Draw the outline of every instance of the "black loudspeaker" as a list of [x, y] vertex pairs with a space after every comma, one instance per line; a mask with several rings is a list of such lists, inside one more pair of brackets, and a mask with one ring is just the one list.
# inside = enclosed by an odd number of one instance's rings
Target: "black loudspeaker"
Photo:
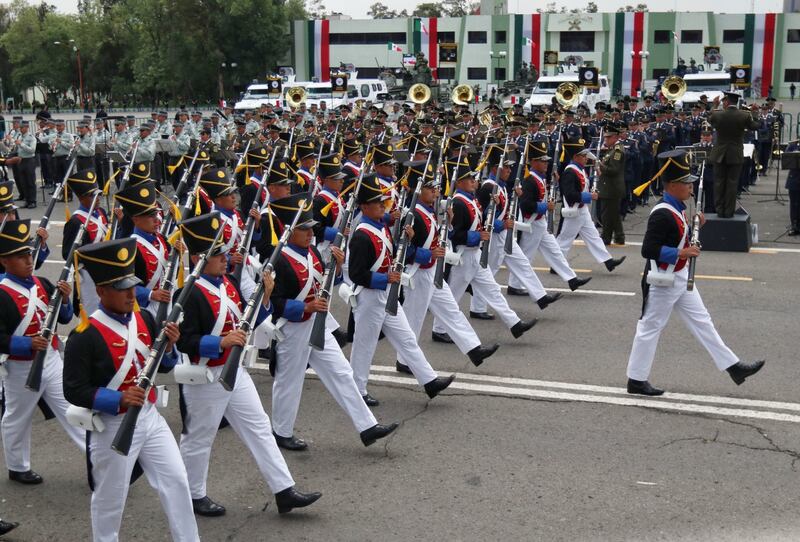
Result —
[[752, 229], [750, 215], [742, 209], [738, 209], [732, 218], [720, 218], [715, 214], [705, 214], [706, 222], [700, 230], [700, 240], [702, 251], [749, 252], [752, 245]]

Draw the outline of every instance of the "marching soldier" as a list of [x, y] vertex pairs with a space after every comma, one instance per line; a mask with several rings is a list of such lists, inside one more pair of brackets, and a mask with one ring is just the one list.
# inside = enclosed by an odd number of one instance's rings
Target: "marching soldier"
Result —
[[555, 157], [559, 165], [559, 174], [561, 174], [572, 159], [573, 155], [582, 150], [585, 145], [585, 141], [582, 136], [582, 132], [581, 127], [574, 123], [574, 112], [566, 109], [563, 113], [563, 124], [560, 130], [562, 139], [562, 152], [560, 157]]
[[[355, 331], [350, 360], [353, 368], [355, 381], [359, 391], [368, 406], [378, 406], [379, 402], [367, 392], [368, 376], [381, 330], [396, 352], [403, 352], [405, 361], [417, 380], [424, 388], [429, 398], [434, 398], [451, 384], [456, 376], [438, 377], [423, 353], [401, 307], [394, 316], [385, 312], [389, 284], [401, 281], [401, 273], [392, 270], [392, 245], [391, 234], [384, 221], [385, 202], [389, 197], [374, 173], [363, 177], [361, 187], [355, 196], [361, 211], [361, 220], [350, 238], [348, 253], [348, 274], [353, 286]], [[409, 229], [405, 234], [413, 237], [413, 230]]]
[[122, 204], [123, 212], [132, 219], [134, 227], [130, 237], [136, 239], [137, 250], [134, 271], [141, 283], [134, 288], [138, 305], [156, 317], [160, 303], [170, 303], [171, 293], [160, 287], [165, 275], [170, 247], [165, 238], [159, 233], [160, 213], [161, 209], [156, 202], [157, 195], [154, 184], [149, 181], [128, 187], [115, 195], [115, 199]]
[[[490, 169], [490, 173], [477, 192], [477, 200], [484, 213], [488, 211], [494, 192], [496, 192], [496, 201], [492, 235], [490, 239], [488, 265], [493, 277], [504, 262], [511, 273], [524, 285], [507, 293], [514, 295], [528, 295], [543, 310], [562, 297], [562, 293], [548, 294], [533, 270], [528, 259], [522, 252], [514, 238], [512, 242], [512, 254], [506, 254], [504, 249], [507, 234], [515, 235], [514, 224], [517, 217], [509, 216], [509, 198], [506, 186], [510, 185], [513, 189], [514, 180], [510, 179], [511, 169], [515, 162], [509, 159], [502, 146], [492, 145], [488, 148], [487, 165]], [[478, 293], [472, 296], [470, 307], [470, 317], [478, 319], [494, 319], [487, 312], [485, 299]], [[526, 140], [522, 139], [519, 153], [522, 154]], [[516, 198], [521, 192], [521, 188], [517, 188]]]
[[[324, 269], [327, 262], [316, 248], [312, 246], [314, 222], [311, 203], [306, 203], [307, 194], [296, 194], [271, 203], [270, 207], [283, 224], [291, 223], [301, 205], [304, 210], [275, 267], [277, 287], [273, 291], [271, 299], [274, 309], [273, 318], [283, 337], [277, 341], [273, 389], [273, 429], [278, 446], [290, 450], [303, 450], [307, 448], [305, 441], [294, 436], [293, 431], [301, 396], [306, 369], [310, 364], [324, 385], [351, 419], [365, 447], [395, 431], [399, 424], [380, 425], [364, 402], [353, 379], [353, 372], [336, 339], [326, 328], [323, 350], [307, 349], [314, 319], [328, 314], [328, 301], [317, 296], [322, 286]], [[340, 248], [334, 246], [327, 249], [336, 261], [335, 273], [340, 276], [344, 255]]]
[[[74, 315], [70, 300], [71, 288], [67, 282], [61, 281], [54, 286], [49, 280], [33, 275], [34, 266], [31, 244], [30, 219], [22, 220], [7, 220], [0, 234], [0, 264], [5, 269], [0, 279], [0, 306], [3, 316], [0, 320], [0, 373], [4, 373], [4, 408], [1, 427], [6, 466], [10, 480], [23, 484], [41, 484], [43, 478], [31, 469], [30, 460], [32, 419], [37, 403], [44, 403], [43, 409], [55, 416], [79, 448], [85, 449], [85, 433], [67, 422], [67, 402], [64, 398], [62, 387], [62, 361], [57, 333], [49, 341], [42, 336], [48, 305], [57, 287], [64, 299], [58, 314], [58, 323], [68, 324]], [[26, 389], [26, 383], [34, 357], [42, 350], [46, 351], [41, 385], [38, 391]]]
[[621, 203], [625, 196], [626, 191], [625, 178], [625, 167], [626, 161], [624, 145], [619, 139], [619, 132], [616, 126], [610, 125], [605, 128], [603, 146], [604, 144], [606, 155], [599, 161], [600, 175], [598, 186], [598, 194], [601, 204], [602, 241], [606, 246], [612, 242], [612, 234], [615, 243], [624, 245], [625, 237], [620, 214]]
[[585, 169], [586, 163], [588, 158], [597, 159], [587, 148], [573, 155], [571, 162], [565, 168], [559, 179], [559, 188], [564, 200], [561, 211], [563, 220], [562, 227], [557, 239], [563, 253], [566, 257], [577, 235], [581, 236], [591, 254], [599, 263], [603, 263], [610, 273], [625, 260], [625, 256], [615, 259], [609, 254], [593, 222], [588, 204], [593, 200], [598, 198], [598, 194], [589, 191], [589, 181]]
[[[4, 220], [11, 221], [20, 219], [17, 209], [13, 202], [13, 181], [0, 181], [0, 224]], [[47, 244], [48, 232], [45, 228], [38, 228], [36, 234], [41, 240], [41, 244], [39, 250], [37, 259], [34, 263], [35, 269], [39, 269], [50, 254], [50, 249]], [[1, 263], [0, 265], [0, 274], [5, 272]]]
[[[65, 261], [68, 257], [70, 249], [80, 229], [81, 225], [88, 222], [82, 245], [99, 243], [106, 238], [109, 226], [109, 221], [107, 212], [97, 204], [90, 217], [89, 212], [94, 196], [100, 192], [96, 182], [96, 177], [93, 170], [84, 170], [71, 174], [67, 180], [67, 189], [75, 194], [79, 202], [79, 208], [73, 212], [70, 218], [64, 225], [62, 247], [62, 257]], [[78, 296], [80, 296], [80, 302], [89, 315], [97, 308], [98, 301], [88, 272], [78, 268], [74, 271], [80, 275], [81, 283], [87, 285], [83, 290], [75, 292], [75, 308], [81, 307], [78, 303]]]
[[[263, 178], [266, 173], [263, 166], [271, 159], [271, 154], [266, 148], [259, 146], [255, 148], [251, 147], [245, 160], [249, 177], [249, 182], [245, 182], [243, 186], [239, 189], [240, 195], [239, 212], [240, 216], [248, 216], [260, 186], [264, 180]], [[272, 165], [273, 169], [278, 168], [286, 169], [286, 165], [280, 156], [276, 156], [275, 160]], [[265, 188], [262, 192], [259, 208], [263, 208], [268, 198], [268, 190]]]
[[[454, 176], [450, 181], [455, 183], [456, 190], [452, 199], [453, 217], [449, 234], [453, 248], [460, 257], [460, 262], [452, 265], [448, 282], [456, 302], [460, 301], [468, 286], [472, 287], [473, 295], [480, 295], [498, 314], [515, 338], [519, 338], [537, 323], [537, 319], [523, 320], [510, 308], [497, 283], [490, 269], [481, 267], [479, 246], [483, 242], [488, 242], [491, 234], [483, 229], [483, 215], [475, 194], [478, 182], [476, 178], [477, 173], [473, 171], [465, 156], [456, 167]], [[441, 319], [435, 318], [433, 326], [433, 339], [438, 342], [452, 342], [452, 338], [446, 335]]]
[[[182, 394], [186, 407], [186, 415], [179, 448], [185, 463], [195, 513], [204, 516], [219, 516], [225, 514], [226, 509], [208, 497], [206, 486], [211, 448], [223, 415], [253, 455], [260, 471], [275, 496], [279, 513], [286, 513], [295, 508], [308, 506], [321, 497], [320, 493], [303, 494], [296, 490], [294, 481], [272, 434], [271, 426], [251, 377], [243, 367], [239, 366], [234, 389], [228, 392], [217, 380], [233, 346], [245, 346], [248, 340], [245, 332], [238, 328], [244, 304], [256, 288], [251, 282], [248, 291], [243, 291], [231, 276], [226, 275], [228, 256], [223, 244], [212, 247], [216, 232], [221, 226], [218, 211], [183, 221], [179, 226], [193, 263], [197, 262], [200, 254], [213, 249], [203, 273], [196, 283], [186, 304], [177, 347], [192, 360], [189, 368], [205, 368], [203, 380], [183, 383]], [[261, 307], [256, 324], [258, 328], [266, 320], [271, 309], [270, 298], [274, 283], [270, 272], [263, 275], [265, 285], [263, 299], [255, 300]]]
[[315, 165], [317, 152], [315, 144], [313, 140], [309, 139], [295, 143], [294, 155], [299, 165], [296, 172], [296, 187], [292, 186], [294, 191], [305, 191], [313, 193], [313, 189], [316, 184], [316, 174], [311, 172]]
[[664, 187], [664, 197], [651, 211], [641, 251], [646, 261], [642, 283], [644, 301], [641, 318], [638, 322], [628, 364], [628, 393], [654, 396], [663, 394], [663, 390], [653, 387], [649, 382], [649, 376], [661, 332], [667, 324], [673, 309], [678, 311], [695, 336], [708, 351], [718, 369], [727, 371], [737, 386], [764, 367], [764, 360], [744, 364], [724, 343], [717, 332], [697, 289], [687, 290], [688, 260], [700, 256], [700, 248], [690, 244], [690, 228], [685, 212], [685, 203], [691, 196], [693, 176], [689, 174], [689, 165], [686, 152], [679, 150], [658, 155], [664, 164], [660, 171]]
[[[584, 278], [578, 277], [565, 258], [554, 235], [547, 230], [546, 214], [554, 212], [555, 202], [548, 198], [545, 178], [550, 160], [546, 142], [531, 142], [528, 151], [528, 155], [530, 175], [523, 180], [519, 197], [519, 208], [522, 219], [530, 225], [531, 231], [521, 231], [519, 242], [520, 248], [532, 264], [537, 252], [541, 253], [546, 262], [573, 291], [589, 282], [592, 277]], [[515, 274], [509, 274], [508, 288], [522, 289], [524, 287]]]
[[[483, 346], [474, 330], [454, 299], [449, 286], [444, 280], [441, 288], [435, 288], [434, 283], [437, 259], [446, 257], [446, 247], [440, 244], [436, 212], [434, 208], [439, 194], [434, 167], [429, 164], [426, 171], [427, 161], [414, 161], [403, 164], [410, 170], [407, 179], [410, 191], [414, 191], [417, 183], [423, 183], [414, 212], [415, 216], [413, 221], [414, 235], [412, 239], [413, 249], [408, 253], [405, 271], [412, 279], [414, 286], [404, 291], [403, 309], [410, 326], [418, 341], [427, 310], [444, 325], [446, 332], [462, 353], [466, 355], [475, 366], [479, 366], [499, 349], [499, 344], [495, 343], [489, 346]], [[407, 362], [405, 352], [399, 350], [396, 365], [397, 372], [412, 374]]]
[[[134, 466], [138, 463], [157, 492], [167, 517], [173, 541], [199, 542], [197, 526], [193, 516], [186, 470], [170, 428], [155, 406], [156, 390], [152, 388], [148, 394], [134, 382], [145, 363], [159, 329], [150, 313], [135, 311], [134, 286], [140, 283], [134, 274], [136, 243], [135, 239], [121, 239], [85, 246], [78, 251], [78, 260], [91, 277], [101, 301], [98, 309], [92, 313], [87, 323], [73, 330], [68, 339], [64, 359], [64, 394], [67, 400], [81, 411], [88, 426], [87, 448], [90, 484], [92, 490], [91, 509], [93, 537], [95, 541], [117, 541]], [[111, 445], [126, 410], [133, 406], [142, 407], [128, 456], [112, 451]], [[167, 323], [164, 328], [170, 343], [160, 365], [160, 372], [169, 372], [179, 360], [173, 349], [180, 333], [175, 323]]]

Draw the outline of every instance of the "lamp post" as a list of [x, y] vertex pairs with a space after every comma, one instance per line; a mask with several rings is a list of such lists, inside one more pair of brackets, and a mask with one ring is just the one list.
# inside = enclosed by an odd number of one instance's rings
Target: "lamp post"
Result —
[[219, 79], [219, 89], [220, 103], [225, 97], [223, 72], [225, 68], [235, 69], [239, 65], [235, 62], [223, 62], [220, 64]]
[[632, 89], [636, 94], [636, 98], [638, 99], [641, 92], [641, 86], [644, 80], [645, 76], [645, 69], [644, 64], [646, 60], [649, 56], [650, 52], [645, 50], [639, 51], [635, 51], [631, 50], [629, 54], [630, 54], [632, 60], [638, 57], [641, 59], [640, 72], [640, 83], [638, 88]]
[[59, 41], [52, 42], [56, 45], [64, 45], [68, 47], [72, 46], [72, 50], [76, 53], [77, 65], [79, 80], [79, 99], [81, 110], [84, 111], [84, 92], [82, 70], [82, 66], [81, 62], [80, 51], [76, 44], [74, 39], [70, 39], [67, 43], [63, 43]]
[[[507, 51], [503, 50], [504, 51], [498, 51], [496, 55], [494, 51], [490, 51], [490, 57], [492, 60], [492, 68], [495, 72], [489, 80], [494, 82], [497, 85], [499, 81], [497, 77], [497, 68], [499, 68], [499, 62], [501, 59], [505, 59], [507, 55]], [[495, 65], [494, 60], [498, 61], [497, 65]]]

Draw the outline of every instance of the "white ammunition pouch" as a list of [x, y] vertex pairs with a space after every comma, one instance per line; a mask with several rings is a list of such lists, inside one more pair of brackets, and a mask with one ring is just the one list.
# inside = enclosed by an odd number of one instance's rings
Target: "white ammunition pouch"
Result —
[[184, 358], [184, 362], [175, 366], [173, 373], [175, 381], [179, 384], [190, 385], [208, 384], [213, 382], [213, 375], [211, 371], [205, 364], [201, 365], [188, 363]]
[[66, 420], [73, 426], [87, 431], [104, 432], [105, 425], [101, 418], [100, 413], [83, 407], [79, 407], [71, 404], [67, 407], [66, 414]]

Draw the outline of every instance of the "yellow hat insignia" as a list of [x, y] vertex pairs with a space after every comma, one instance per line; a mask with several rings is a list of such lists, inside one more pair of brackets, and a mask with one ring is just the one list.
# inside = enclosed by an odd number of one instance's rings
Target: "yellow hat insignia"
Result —
[[221, 179], [225, 177], [225, 173], [221, 170], [220, 169], [217, 173], [217, 177]]
[[95, 174], [93, 172], [89, 172], [87, 173], [87, 177], [89, 180], [93, 180], [95, 178]]
[[149, 190], [146, 188], [144, 188], [139, 191], [140, 197], [145, 198], [149, 196]]
[[333, 158], [333, 163], [334, 165], [338, 165], [339, 163], [339, 159], [336, 157]]
[[218, 219], [214, 218], [211, 223], [212, 228], [216, 230], [217, 229], [219, 228], [219, 223]]
[[23, 223], [18, 226], [18, 231], [20, 234], [24, 234], [28, 232], [28, 228], [26, 224]]
[[387, 148], [388, 151], [393, 151], [393, 149], [392, 145], [388, 145]]
[[9, 190], [5, 187], [0, 187], [0, 196], [4, 196], [7, 195], [8, 191]]
[[121, 261], [126, 261], [128, 257], [129, 253], [127, 249], [128, 248], [121, 248], [117, 253], [117, 258]]
[[286, 165], [285, 163], [281, 163], [279, 167], [281, 170], [285, 170], [286, 169]]
[[139, 171], [141, 172], [145, 172], [146, 170], [146, 166], [144, 164], [140, 164], [138, 168]]

